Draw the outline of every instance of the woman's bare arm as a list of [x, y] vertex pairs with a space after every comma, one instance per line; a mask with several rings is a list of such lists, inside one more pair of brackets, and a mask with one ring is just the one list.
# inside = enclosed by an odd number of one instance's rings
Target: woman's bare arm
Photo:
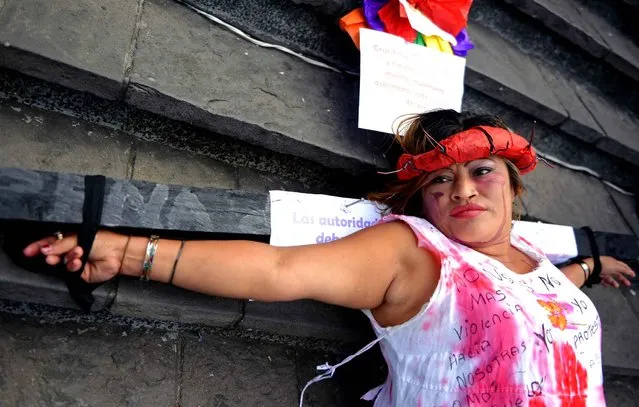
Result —
[[[627, 279], [636, 277], [634, 272], [626, 263], [619, 261], [612, 257], [608, 256], [600, 256], [601, 266], [600, 276], [602, 280], [602, 284], [617, 288], [622, 284], [629, 287], [632, 283]], [[561, 271], [578, 287], [582, 287], [586, 281], [586, 277], [582, 268], [577, 264], [572, 264], [562, 268]], [[591, 258], [582, 260], [587, 264], [591, 272], [594, 270], [594, 260]]]
[[[264, 301], [286, 301], [306, 298], [353, 308], [375, 308], [382, 304], [388, 289], [395, 280], [417, 268], [417, 263], [423, 262], [424, 251], [417, 247], [415, 235], [404, 222], [392, 222], [365, 229], [342, 239], [325, 244], [291, 247], [276, 247], [261, 243], [246, 241], [190, 241], [186, 243], [173, 279], [173, 284], [187, 289], [212, 295], [235, 298], [251, 298]], [[179, 241], [160, 240], [150, 276], [153, 280], [168, 282], [179, 246]], [[137, 237], [131, 239], [123, 261], [122, 274], [136, 276], [141, 274], [142, 265], [148, 239]]]
[[[582, 268], [577, 264], [572, 264], [565, 266], [560, 269], [569, 280], [576, 286], [580, 289], [585, 283], [586, 277]], [[590, 267], [591, 271], [594, 267], [594, 263], [592, 259], [585, 259], [586, 264]]]

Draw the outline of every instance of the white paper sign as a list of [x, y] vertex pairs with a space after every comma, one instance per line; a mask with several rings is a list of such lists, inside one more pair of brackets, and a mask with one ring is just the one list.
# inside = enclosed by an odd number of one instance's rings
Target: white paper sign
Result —
[[[270, 191], [271, 221], [271, 237], [270, 244], [276, 246], [291, 246], [324, 243], [342, 238], [359, 230], [376, 224], [381, 218], [381, 207], [370, 201], [324, 195], [279, 191]], [[521, 221], [516, 221], [513, 228], [515, 232], [542, 250], [554, 265], [578, 256], [576, 241], [572, 227], [559, 225]]]
[[453, 109], [460, 112], [464, 88], [465, 59], [416, 44], [408, 43], [400, 37], [369, 29], [360, 29], [361, 70], [360, 77], [359, 127], [391, 134], [396, 131], [397, 119], [402, 115], [421, 113], [436, 109]]
[[330, 242], [342, 238], [359, 230], [377, 223], [381, 219], [380, 208], [374, 203], [369, 201], [315, 194], [309, 194], [281, 191], [270, 191], [271, 219], [271, 237], [270, 244], [276, 246], [292, 246]]
[[523, 237], [531, 243], [542, 250], [553, 264], [559, 264], [577, 256], [578, 254], [576, 239], [572, 227], [559, 225], [534, 222], [516, 221], [513, 227], [514, 232]]

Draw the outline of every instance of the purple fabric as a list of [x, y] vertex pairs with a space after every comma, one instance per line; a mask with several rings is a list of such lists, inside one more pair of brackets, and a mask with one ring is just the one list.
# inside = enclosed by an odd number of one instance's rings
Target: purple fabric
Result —
[[458, 56], [465, 57], [467, 56], [469, 50], [473, 49], [474, 46], [470, 38], [466, 28], [463, 28], [456, 37], [455, 37], [457, 41], [457, 45], [452, 45], [453, 53]]
[[363, 0], [363, 9], [366, 20], [370, 28], [379, 31], [385, 31], [384, 25], [378, 16], [378, 12], [383, 6], [387, 4], [389, 0]]

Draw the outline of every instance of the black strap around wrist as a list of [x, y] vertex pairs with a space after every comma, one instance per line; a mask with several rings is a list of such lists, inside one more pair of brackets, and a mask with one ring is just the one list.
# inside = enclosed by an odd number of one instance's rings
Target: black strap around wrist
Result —
[[104, 201], [106, 181], [106, 177], [99, 175], [85, 176], [85, 193], [83, 207], [83, 219], [78, 232], [78, 246], [83, 248], [82, 265], [79, 272], [67, 272], [61, 273], [66, 284], [70, 295], [76, 304], [85, 312], [90, 312], [94, 299], [92, 292], [101, 284], [92, 284], [88, 283], [81, 278], [81, 272], [84, 268], [87, 262], [96, 235], [100, 226]]
[[598, 284], [602, 281], [600, 275], [602, 267], [599, 249], [597, 245], [594, 233], [591, 228], [587, 226], [580, 228], [585, 232], [589, 242], [592, 257], [594, 262], [594, 266], [589, 276], [586, 280], [584, 284], [586, 287], [591, 288], [593, 284]]

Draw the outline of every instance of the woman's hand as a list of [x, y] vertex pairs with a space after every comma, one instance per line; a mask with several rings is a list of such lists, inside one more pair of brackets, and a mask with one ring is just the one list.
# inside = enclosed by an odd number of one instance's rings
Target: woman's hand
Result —
[[601, 284], [616, 288], [618, 288], [620, 282], [629, 287], [631, 284], [628, 278], [635, 278], [635, 273], [628, 265], [609, 256], [600, 256], [602, 267], [600, 275], [602, 279]]
[[[98, 231], [87, 262], [81, 275], [82, 279], [89, 283], [100, 283], [111, 279], [119, 273], [128, 237], [107, 231]], [[32, 257], [41, 254], [46, 256], [46, 262], [51, 265], [56, 265], [64, 261], [69, 272], [79, 272], [82, 266], [81, 259], [83, 252], [82, 248], [77, 245], [77, 236], [69, 235], [60, 240], [55, 237], [44, 238], [27, 246], [23, 252], [25, 256]]]

